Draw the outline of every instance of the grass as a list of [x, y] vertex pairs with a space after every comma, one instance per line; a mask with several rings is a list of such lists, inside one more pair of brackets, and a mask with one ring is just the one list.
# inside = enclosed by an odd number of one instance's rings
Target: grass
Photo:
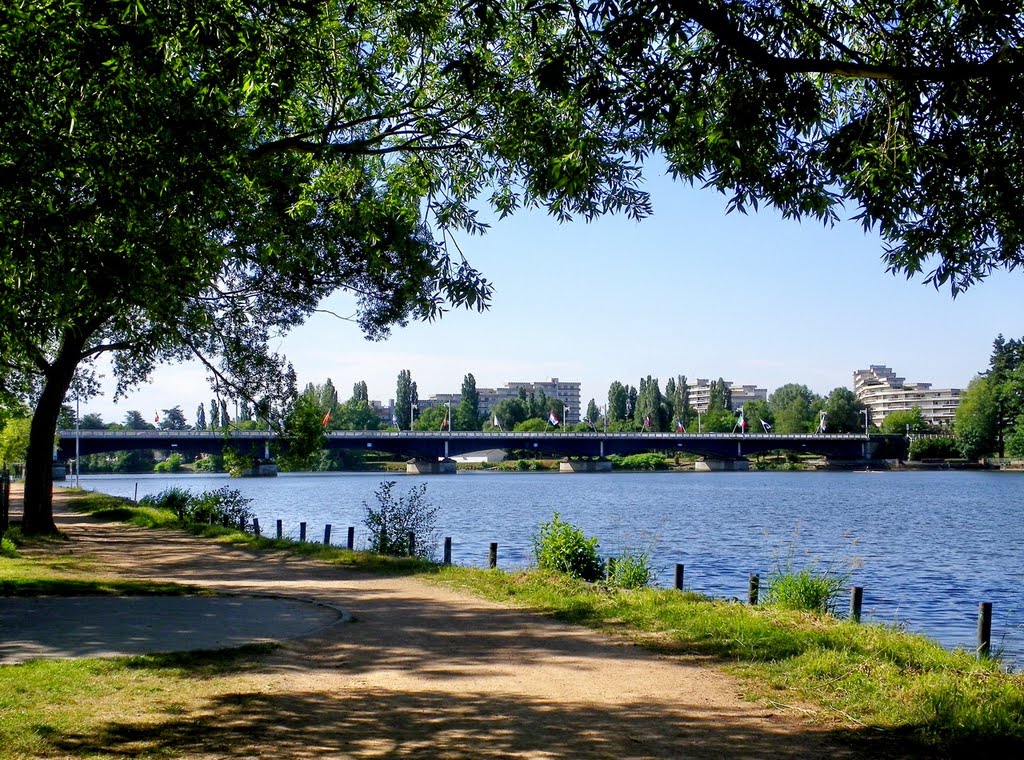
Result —
[[[644, 589], [627, 591], [538, 570], [508, 572], [433, 565], [423, 561], [389, 558], [314, 544], [257, 538], [227, 529], [206, 527], [200, 533], [254, 550], [277, 549], [354, 569], [380, 573], [411, 573], [501, 602], [534, 609], [564, 621], [626, 636], [657, 652], [718, 665], [743, 678], [749, 697], [781, 705], [815, 706], [817, 719], [848, 727], [852, 736], [948, 755], [984, 751], [1018, 755], [1024, 748], [1024, 677], [1001, 669], [998, 660], [977, 660], [971, 652], [947, 651], [928, 639], [881, 625], [860, 625], [833, 617], [770, 605], [755, 607], [670, 590]], [[67, 710], [85, 715], [92, 691], [126, 690], [124, 699], [134, 699], [132, 687], [121, 683], [128, 666], [93, 662], [32, 665], [51, 675], [68, 693]], [[152, 710], [164, 710], [177, 690], [188, 691], [201, 679], [190, 667], [178, 668], [140, 665], [142, 689], [156, 690]], [[53, 719], [17, 706], [19, 699], [35, 699], [45, 684], [23, 689], [12, 704], [10, 669], [0, 668], [0, 714], [17, 716], [13, 726], [0, 729], [0, 742], [18, 731], [30, 746], [26, 725]], [[101, 495], [76, 496], [71, 506], [103, 515], [120, 514], [135, 524], [171, 525], [167, 518]], [[0, 569], [23, 560], [0, 560]], [[53, 569], [40, 565], [43, 575]]]
[[161, 725], [187, 714], [201, 713], [210, 697], [237, 690], [255, 661], [273, 649], [274, 645], [253, 645], [234, 649], [106, 659], [61, 660], [37, 660], [25, 664], [0, 667], [0, 748], [0, 757], [55, 756], [138, 756], [161, 750]]
[[996, 660], [978, 660], [971, 652], [948, 651], [924, 637], [878, 625], [859, 625], [832, 617], [769, 606], [755, 607], [668, 590], [616, 590], [534, 570], [511, 573], [446, 567], [436, 579], [497, 601], [538, 609], [561, 620], [626, 635], [654, 651], [720, 663], [747, 682], [751, 696], [781, 704], [793, 703], [817, 705], [820, 720], [837, 721], [879, 737], [909, 741], [945, 753], [985, 747], [1018, 752], [1024, 748], [1024, 677], [1003, 671]]

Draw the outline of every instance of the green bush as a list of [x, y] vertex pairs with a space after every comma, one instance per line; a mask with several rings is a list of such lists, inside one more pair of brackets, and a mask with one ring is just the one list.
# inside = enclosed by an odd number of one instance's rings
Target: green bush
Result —
[[918, 461], [923, 459], [942, 458], [940, 459], [960, 458], [960, 452], [954, 439], [947, 437], [939, 437], [935, 438], [919, 438], [912, 441], [909, 447], [909, 456], [910, 460]]
[[593, 582], [603, 579], [605, 570], [604, 565], [598, 554], [598, 538], [586, 538], [580, 528], [562, 521], [556, 511], [551, 521], [539, 524], [537, 533], [532, 537], [534, 553], [538, 566], [542, 569], [564, 573], [589, 582]]
[[18, 556], [17, 548], [15, 542], [5, 534], [0, 540], [0, 557], [13, 558]]
[[415, 543], [415, 550], [411, 555], [424, 559], [430, 559], [435, 555], [439, 537], [435, 527], [438, 508], [426, 501], [426, 483], [413, 486], [405, 496], [396, 497], [392, 494], [396, 481], [384, 481], [374, 493], [378, 506], [372, 507], [364, 501], [365, 514], [364, 525], [369, 529], [371, 537], [370, 549], [377, 553], [392, 556], [410, 556], [408, 535], [412, 533]]
[[611, 455], [609, 458], [612, 462], [614, 468], [633, 470], [645, 470], [650, 471], [662, 469], [666, 469], [668, 465], [664, 455], [655, 453], [645, 453], [626, 456]]
[[173, 453], [164, 460], [154, 465], [154, 472], [161, 473], [179, 473], [182, 469], [182, 456], [177, 453]]
[[607, 581], [609, 585], [621, 588], [630, 589], [646, 588], [652, 584], [654, 574], [650, 564], [650, 555], [649, 551], [638, 552], [627, 549], [622, 551], [618, 557], [609, 558], [607, 565]]
[[155, 496], [145, 496], [140, 501], [140, 505], [169, 510], [185, 525], [197, 525], [220, 524], [233, 527], [240, 525], [244, 518], [246, 526], [252, 522], [253, 514], [247, 507], [252, 500], [242, 496], [240, 491], [226, 487], [204, 492], [198, 496], [181, 487], [173, 487], [166, 489]]
[[848, 577], [812, 568], [793, 569], [789, 567], [784, 569], [778, 568], [769, 576], [764, 603], [786, 609], [833, 614], [840, 596], [848, 584]]

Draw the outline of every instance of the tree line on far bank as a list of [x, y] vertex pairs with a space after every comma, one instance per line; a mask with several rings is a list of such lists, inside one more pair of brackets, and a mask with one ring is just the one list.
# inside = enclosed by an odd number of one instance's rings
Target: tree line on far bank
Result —
[[[409, 369], [399, 372], [391, 421], [382, 419], [380, 409], [370, 403], [366, 381], [355, 382], [351, 396], [343, 401], [331, 379], [306, 386], [280, 414], [276, 422], [258, 416], [253, 405], [243, 398], [234, 403], [218, 397], [198, 406], [192, 425], [179, 405], [157, 411], [150, 422], [139, 410], [129, 410], [121, 422], [106, 423], [98, 413], [87, 413], [77, 421], [79, 429], [140, 430], [236, 430], [279, 429], [283, 445], [275, 453], [288, 469], [337, 469], [352, 465], [359, 455], [323, 450], [323, 434], [333, 430], [470, 430], [542, 431], [566, 428], [563, 401], [521, 388], [516, 397], [503, 400], [483, 415], [473, 373], [464, 377], [458, 402], [451, 405], [421, 402]], [[919, 407], [891, 413], [869, 429], [887, 433], [932, 434], [914, 442], [911, 454], [917, 457], [961, 457], [972, 460], [989, 455], [1024, 457], [1024, 338], [1007, 340], [1000, 334], [994, 341], [988, 368], [975, 377], [962, 395], [952, 428], [937, 429], [927, 424]], [[720, 378], [710, 384], [708, 407], [699, 414], [690, 402], [692, 389], [684, 374], [669, 378], [662, 392], [658, 378], [647, 375], [635, 386], [612, 381], [603, 407], [591, 398], [580, 423], [568, 426], [569, 430], [623, 432], [731, 432], [741, 420], [727, 383]], [[817, 395], [805, 385], [791, 382], [774, 390], [765, 401], [746, 401], [741, 409], [748, 431], [793, 434], [815, 432], [824, 418], [826, 432], [851, 433], [865, 430], [865, 408], [849, 388], [837, 387], [826, 396]], [[0, 470], [24, 459], [30, 429], [27, 409], [9, 407], [0, 411]], [[142, 472], [158, 466], [152, 451], [127, 451], [82, 457], [82, 472]], [[196, 460], [200, 469], [229, 469], [260, 453], [229, 451], [226, 457], [206, 457]], [[76, 422], [73, 407], [62, 405], [58, 427], [71, 430]], [[192, 459], [187, 453], [163, 467], [173, 469]]]

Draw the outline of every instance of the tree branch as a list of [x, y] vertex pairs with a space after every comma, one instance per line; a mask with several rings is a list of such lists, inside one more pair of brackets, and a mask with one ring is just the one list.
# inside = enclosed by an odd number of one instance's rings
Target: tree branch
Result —
[[1000, 61], [997, 55], [984, 62], [962, 62], [941, 66], [904, 66], [866, 63], [828, 58], [796, 58], [773, 55], [754, 39], [740, 31], [725, 13], [700, 2], [688, 2], [680, 9], [680, 13], [690, 18], [711, 33], [740, 56], [772, 73], [784, 74], [813, 73], [852, 78], [909, 81], [946, 81], [1007, 76], [1024, 72], [1020, 63]]

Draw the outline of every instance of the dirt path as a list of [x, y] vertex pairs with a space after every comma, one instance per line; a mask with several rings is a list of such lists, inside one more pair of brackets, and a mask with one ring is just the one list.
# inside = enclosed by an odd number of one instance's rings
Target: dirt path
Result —
[[57, 498], [58, 525], [73, 539], [61, 551], [93, 559], [118, 577], [169, 580], [218, 589], [277, 594], [339, 605], [356, 619], [288, 644], [262, 662], [242, 693], [224, 694], [207, 707], [219, 729], [194, 746], [188, 730], [167, 731], [166, 749], [195, 756], [501, 758], [807, 758], [863, 756], [844, 746], [841, 734], [806, 722], [797, 715], [743, 701], [738, 683], [715, 669], [654, 655], [628, 643], [410, 579], [371, 577], [276, 553], [256, 554], [168, 531], [153, 531], [97, 521], [67, 512]]

